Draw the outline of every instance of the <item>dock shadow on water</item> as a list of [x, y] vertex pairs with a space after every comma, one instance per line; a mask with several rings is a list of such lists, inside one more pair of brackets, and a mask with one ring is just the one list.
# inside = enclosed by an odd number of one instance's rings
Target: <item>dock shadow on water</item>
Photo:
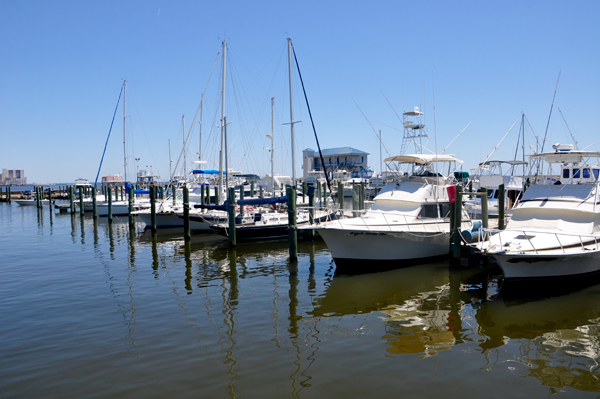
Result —
[[595, 282], [558, 293], [533, 294], [523, 288], [518, 296], [504, 290], [501, 272], [495, 267], [451, 267], [443, 261], [376, 273], [349, 275], [339, 274], [323, 241], [298, 243], [299, 262], [290, 264], [287, 241], [240, 243], [232, 250], [224, 238], [211, 235], [194, 235], [186, 242], [181, 229], [159, 230], [155, 235], [138, 223], [131, 227], [126, 218], [100, 219], [0, 204], [0, 238], [2, 244], [0, 315], [1, 360], [0, 397], [120, 397], [162, 398], [167, 397], [380, 397], [427, 398], [504, 397], [597, 397], [600, 390], [598, 363], [600, 320], [600, 285]]

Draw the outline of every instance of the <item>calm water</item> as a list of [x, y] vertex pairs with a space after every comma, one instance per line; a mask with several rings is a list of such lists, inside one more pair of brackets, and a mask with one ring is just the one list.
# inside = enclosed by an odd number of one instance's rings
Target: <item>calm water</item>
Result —
[[323, 242], [300, 243], [298, 269], [288, 263], [287, 243], [241, 244], [233, 251], [218, 237], [196, 236], [187, 245], [176, 232], [160, 232], [155, 239], [139, 225], [131, 232], [125, 220], [108, 225], [106, 220], [52, 213], [46, 207], [40, 215], [35, 207], [0, 204], [0, 398], [141, 398], [256, 398], [260, 397], [347, 398], [386, 397], [419, 398], [494, 398], [599, 397], [600, 373], [598, 366], [600, 319], [600, 285], [591, 285], [557, 297], [510, 298], [499, 287], [501, 275], [496, 268], [454, 269], [443, 263], [427, 264], [393, 271], [352, 276], [339, 275]]

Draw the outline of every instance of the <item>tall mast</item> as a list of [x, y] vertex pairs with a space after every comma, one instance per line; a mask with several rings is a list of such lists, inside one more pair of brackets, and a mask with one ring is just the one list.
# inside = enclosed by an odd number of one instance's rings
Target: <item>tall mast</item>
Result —
[[124, 88], [124, 92], [123, 121], [123, 135], [124, 157], [124, 180], [127, 181], [127, 161], [126, 140], [126, 85], [127, 81], [125, 79], [123, 84]]
[[272, 130], [271, 135], [267, 135], [267, 137], [271, 139], [271, 177], [272, 177], [270, 185], [270, 190], [273, 194], [274, 197], [274, 141], [274, 97], [272, 97], [271, 100], [271, 120]]
[[182, 115], [182, 121], [183, 141], [183, 146], [184, 166], [184, 177], [187, 178], [187, 171], [186, 150], [186, 146], [185, 127], [185, 115]]
[[291, 47], [292, 45], [291, 38], [288, 38], [288, 53], [289, 75], [289, 80], [290, 102], [290, 114], [291, 136], [291, 141], [292, 163], [292, 176], [293, 186], [296, 187], [295, 170], [295, 140], [294, 129], [293, 106], [292, 78], [292, 72]]
[[173, 179], [172, 180], [172, 176], [173, 178], [171, 168], [172, 164], [171, 153], [170, 143], [170, 139], [168, 139], [169, 158], [169, 173], [170, 179], [169, 184], [171, 184]]
[[[225, 129], [225, 88], [226, 66], [226, 41], [223, 41], [222, 45], [223, 45], [222, 75], [222, 94], [221, 127], [221, 145], [219, 165], [219, 177], [218, 188], [220, 195], [223, 191], [223, 161], [224, 151]], [[219, 202], [221, 202], [221, 196], [218, 197], [220, 198]]]

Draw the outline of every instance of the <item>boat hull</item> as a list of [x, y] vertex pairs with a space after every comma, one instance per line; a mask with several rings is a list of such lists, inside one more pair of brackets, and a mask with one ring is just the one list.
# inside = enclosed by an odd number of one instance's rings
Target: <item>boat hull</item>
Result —
[[490, 254], [496, 261], [503, 271], [504, 275], [507, 280], [521, 280], [552, 279], [566, 277], [580, 277], [600, 273], [600, 250], [587, 250], [577, 253], [569, 252], [565, 253], [531, 254], [520, 254], [514, 253], [510, 254], [502, 253]]
[[408, 232], [372, 231], [341, 229], [326, 228], [317, 230], [327, 245], [337, 266], [344, 268], [381, 269], [396, 268], [425, 262], [448, 255], [449, 251], [449, 234], [445, 232], [427, 233], [428, 232], [416, 233]]
[[[31, 199], [27, 200], [12, 200], [15, 202], [20, 206], [33, 206], [37, 205], [37, 201], [34, 199]], [[49, 200], [45, 199], [46, 200], [42, 200], [42, 205], [49, 205]]]

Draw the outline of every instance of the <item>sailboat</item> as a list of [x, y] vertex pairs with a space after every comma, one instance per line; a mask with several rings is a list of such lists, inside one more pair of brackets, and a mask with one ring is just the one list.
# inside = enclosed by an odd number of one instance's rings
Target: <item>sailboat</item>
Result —
[[[288, 227], [289, 223], [287, 211], [282, 208], [277, 208], [277, 204], [286, 203], [286, 196], [267, 199], [242, 200], [236, 201], [240, 207], [258, 205], [271, 205], [271, 208], [263, 207], [254, 211], [249, 220], [240, 218], [236, 218], [236, 240], [272, 239], [289, 237]], [[292, 45], [291, 38], [288, 38], [288, 54], [290, 105], [291, 146], [292, 158], [292, 182], [294, 186], [296, 181], [295, 174], [295, 147], [293, 106], [292, 73]], [[315, 210], [313, 216], [308, 208], [304, 207], [297, 210], [297, 226], [323, 222], [335, 218], [336, 210], [328, 209], [323, 211]], [[229, 235], [229, 226], [224, 222], [210, 226], [216, 233], [225, 236]], [[273, 190], [275, 186], [275, 177], [272, 166], [272, 174]]]

